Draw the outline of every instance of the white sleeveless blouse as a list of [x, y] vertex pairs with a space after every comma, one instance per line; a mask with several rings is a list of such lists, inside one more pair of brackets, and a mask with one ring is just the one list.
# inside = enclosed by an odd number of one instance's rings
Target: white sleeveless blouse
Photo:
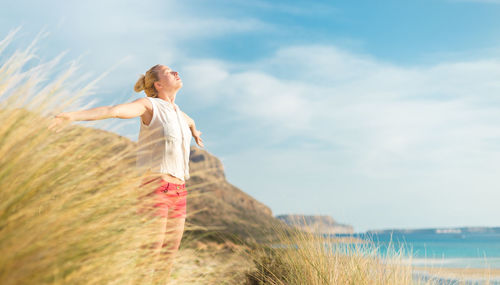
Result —
[[[160, 98], [145, 97], [151, 101], [153, 108], [153, 112], [151, 121], [149, 125], [144, 124], [141, 117], [141, 123], [138, 144], [138, 148], [136, 160], [136, 166], [149, 172], [170, 174], [185, 181], [189, 178], [189, 163], [190, 145], [192, 136], [188, 124], [176, 103], [172, 104]], [[172, 106], [175, 105], [177, 112]]]

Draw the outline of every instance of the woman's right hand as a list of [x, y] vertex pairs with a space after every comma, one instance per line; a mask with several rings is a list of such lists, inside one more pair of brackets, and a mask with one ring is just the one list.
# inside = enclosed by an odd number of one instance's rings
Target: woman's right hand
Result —
[[58, 133], [66, 126], [70, 123], [71, 123], [72, 120], [68, 113], [64, 113], [64, 112], [53, 117], [53, 118], [48, 127], [48, 129], [56, 132], [57, 133]]
[[199, 146], [203, 148], [204, 146], [201, 136], [202, 132], [198, 130], [194, 130], [193, 132], [192, 130], [192, 135], [195, 140], [195, 141]]

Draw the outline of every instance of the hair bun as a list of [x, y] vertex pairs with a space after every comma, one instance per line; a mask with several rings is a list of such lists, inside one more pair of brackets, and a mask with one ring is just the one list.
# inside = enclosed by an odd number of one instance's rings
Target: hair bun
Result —
[[134, 91], [136, 92], [140, 92], [144, 90], [145, 84], [145, 75], [141, 74], [140, 78], [139, 78], [134, 87]]

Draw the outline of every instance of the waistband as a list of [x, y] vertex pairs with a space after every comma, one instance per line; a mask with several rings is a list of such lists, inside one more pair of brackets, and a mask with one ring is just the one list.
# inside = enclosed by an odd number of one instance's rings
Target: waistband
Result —
[[[158, 177], [143, 183], [142, 183], [140, 187], [142, 187], [155, 181], [157, 181], [159, 180], [161, 186], [169, 184], [175, 185], [175, 189], [184, 189], [180, 187], [185, 187], [185, 183], [179, 184], [169, 182], [165, 180], [160, 177]], [[179, 186], [179, 188], [176, 187]], [[169, 187], [171, 187], [170, 185]]]
[[181, 184], [172, 183], [164, 180], [160, 180], [161, 186], [159, 187], [163, 189], [161, 190], [181, 190], [185, 189], [185, 183]]

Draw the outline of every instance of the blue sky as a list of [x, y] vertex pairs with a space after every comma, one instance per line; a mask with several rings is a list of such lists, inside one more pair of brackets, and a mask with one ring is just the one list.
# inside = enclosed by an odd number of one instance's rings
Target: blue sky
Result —
[[[204, 137], [206, 150], [220, 158], [224, 164], [228, 180], [271, 208], [274, 214], [297, 213], [330, 215], [339, 222], [353, 225], [358, 232], [369, 229], [462, 226], [498, 226], [500, 192], [498, 188], [500, 151], [500, 1], [421, 0], [417, 1], [59, 1], [24, 1], [4, 3], [0, 12], [0, 36], [21, 25], [13, 46], [25, 46], [43, 27], [51, 34], [38, 44], [40, 61], [46, 61], [65, 50], [67, 61], [81, 57], [81, 73], [101, 74], [109, 71], [90, 100], [96, 100], [95, 106], [116, 104], [131, 101], [145, 94], [133, 92], [133, 86], [139, 75], [156, 63], [165, 64], [180, 72], [184, 85], [175, 102], [195, 120]], [[96, 123], [137, 141], [139, 120], [116, 120]]]

